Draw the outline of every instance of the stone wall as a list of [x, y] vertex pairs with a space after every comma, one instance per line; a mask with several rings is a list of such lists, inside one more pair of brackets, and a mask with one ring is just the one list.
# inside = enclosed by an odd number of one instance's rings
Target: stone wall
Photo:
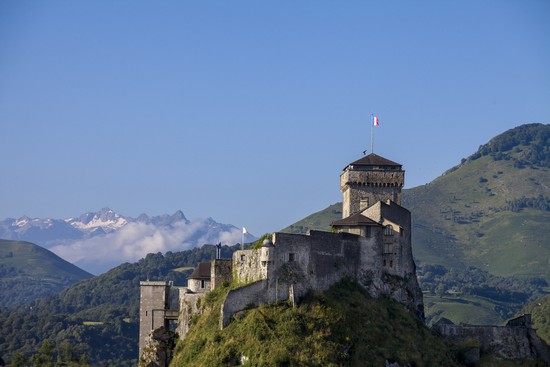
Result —
[[220, 321], [221, 323], [220, 327], [223, 328], [229, 325], [232, 316], [237, 312], [245, 309], [250, 305], [258, 306], [261, 304], [265, 304], [273, 302], [267, 290], [268, 288], [267, 280], [259, 280], [259, 281], [234, 289], [230, 290], [222, 304]]
[[527, 327], [478, 326], [468, 325], [455, 325], [451, 323], [438, 323], [432, 327], [432, 330], [439, 334], [444, 336], [455, 343], [467, 342], [470, 344], [475, 340], [479, 346], [479, 350], [478, 355], [473, 358], [473, 362], [479, 359], [480, 354], [492, 354], [505, 359], [514, 360], [532, 360], [541, 359], [550, 365], [550, 349], [536, 334], [535, 330]]
[[180, 339], [184, 340], [191, 327], [191, 320], [194, 315], [199, 313], [200, 306], [199, 308], [201, 298], [207, 294], [205, 293], [197, 293], [181, 291], [180, 294], [180, 312], [179, 314], [177, 331], [179, 335]]
[[273, 260], [268, 266], [267, 271], [261, 271], [265, 265], [260, 260], [260, 249], [237, 251], [233, 257], [235, 274], [240, 282], [256, 281], [255, 283], [232, 290], [226, 299], [222, 308], [222, 326], [225, 326], [233, 314], [251, 304], [270, 303], [288, 299], [291, 286], [294, 296], [298, 301], [310, 290], [326, 290], [345, 277], [359, 281], [373, 297], [386, 296], [391, 297], [404, 304], [410, 312], [423, 320], [423, 306], [422, 295], [415, 276], [412, 255], [407, 259], [405, 268], [412, 268], [413, 272], [402, 277], [396, 276], [383, 267], [382, 258], [382, 228], [376, 228], [368, 238], [346, 233], [335, 233], [316, 231], [311, 231], [309, 235], [275, 233], [273, 237], [274, 246], [270, 248]]
[[211, 267], [211, 288], [209, 289], [214, 289], [222, 285], [224, 282], [229, 283], [232, 281], [232, 259], [216, 259], [212, 260]]
[[260, 250], [259, 249], [255, 250], [238, 250], [233, 253], [233, 274], [237, 277], [237, 281], [241, 283], [248, 283], [256, 281], [262, 279], [260, 266], [261, 266], [260, 254]]

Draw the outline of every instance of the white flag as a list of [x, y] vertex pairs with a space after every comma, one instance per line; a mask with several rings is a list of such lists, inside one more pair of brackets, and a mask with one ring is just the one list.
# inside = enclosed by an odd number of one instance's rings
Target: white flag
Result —
[[247, 230], [244, 226], [243, 228], [243, 235], [249, 232]]

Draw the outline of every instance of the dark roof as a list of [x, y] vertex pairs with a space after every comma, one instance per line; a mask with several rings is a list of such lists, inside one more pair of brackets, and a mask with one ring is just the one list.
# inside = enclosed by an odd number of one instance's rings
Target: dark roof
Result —
[[401, 167], [402, 165], [377, 155], [373, 153], [367, 155], [356, 161], [349, 164], [348, 167], [349, 165], [362, 166], [397, 166]]
[[188, 277], [188, 279], [209, 279], [211, 276], [211, 263], [209, 262], [201, 262], [196, 266], [194, 270]]
[[333, 226], [374, 226], [379, 225], [378, 223], [360, 213], [357, 213], [346, 218], [335, 221], [330, 224]]

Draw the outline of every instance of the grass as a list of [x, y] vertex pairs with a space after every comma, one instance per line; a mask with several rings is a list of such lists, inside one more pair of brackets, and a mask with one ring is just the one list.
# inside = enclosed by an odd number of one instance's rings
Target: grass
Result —
[[177, 345], [175, 358], [171, 366], [224, 366], [246, 359], [251, 366], [347, 366], [384, 365], [385, 361], [421, 366], [442, 365], [451, 366], [456, 364], [452, 351], [442, 340], [432, 335], [422, 323], [404, 310], [403, 306], [389, 299], [371, 299], [360, 286], [348, 281], [342, 281], [325, 293], [312, 292], [296, 307], [283, 303], [255, 308], [239, 313], [228, 327], [223, 330], [219, 329], [220, 306], [223, 299], [222, 291], [206, 301], [205, 312], [197, 321], [185, 340]]

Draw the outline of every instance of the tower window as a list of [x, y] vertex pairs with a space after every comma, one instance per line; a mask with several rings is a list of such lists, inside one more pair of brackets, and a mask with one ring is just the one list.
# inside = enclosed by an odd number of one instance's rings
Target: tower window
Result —
[[384, 235], [389, 236], [393, 236], [394, 233], [393, 228], [391, 225], [387, 225], [385, 228], [384, 233]]
[[290, 262], [294, 262], [295, 260], [295, 253], [289, 253], [288, 256], [288, 261]]
[[205, 288], [205, 280], [203, 279], [201, 279], [200, 288], [203, 289]]
[[243, 254], [240, 255], [240, 260], [243, 261], [245, 261], [245, 255]]

